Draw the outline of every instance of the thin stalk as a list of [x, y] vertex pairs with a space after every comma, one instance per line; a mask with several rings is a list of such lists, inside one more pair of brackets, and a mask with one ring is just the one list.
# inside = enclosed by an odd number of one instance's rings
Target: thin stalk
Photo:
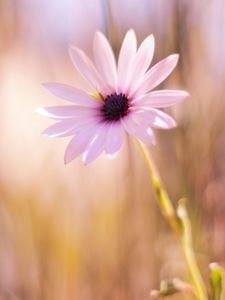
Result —
[[158, 197], [158, 198], [162, 213], [167, 220], [172, 229], [178, 237], [179, 235], [180, 237], [180, 227], [175, 211], [166, 191], [165, 190], [162, 186], [161, 181], [150, 159], [150, 157], [147, 150], [145, 146], [141, 141], [137, 140], [137, 145], [144, 159], [150, 175], [152, 182], [153, 187]]
[[208, 297], [203, 280], [198, 267], [193, 248], [192, 242], [192, 238], [191, 225], [190, 220], [188, 216], [185, 204], [185, 199], [181, 199], [179, 202], [177, 212], [179, 218], [180, 218], [182, 230], [182, 233], [180, 238], [182, 246], [186, 260], [192, 280], [195, 288], [195, 292], [197, 299], [208, 299]]
[[[191, 232], [191, 228], [189, 219], [183, 204], [183, 206], [178, 207], [178, 219], [174, 208], [172, 203], [167, 193], [163, 187], [159, 176], [157, 173], [155, 168], [152, 163], [148, 152], [145, 146], [141, 141], [137, 140], [137, 144], [141, 154], [143, 156], [151, 178], [153, 187], [157, 195], [159, 202], [160, 207], [163, 214], [165, 218], [181, 243], [184, 254], [189, 271], [192, 279], [195, 295], [198, 300], [208, 300], [208, 295], [198, 267], [196, 261], [192, 245]], [[185, 218], [181, 218], [184, 216], [185, 214]]]

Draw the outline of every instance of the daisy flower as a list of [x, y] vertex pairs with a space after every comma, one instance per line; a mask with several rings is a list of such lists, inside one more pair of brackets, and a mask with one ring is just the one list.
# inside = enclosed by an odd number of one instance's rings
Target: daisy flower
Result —
[[149, 69], [154, 53], [154, 39], [153, 35], [148, 36], [137, 49], [136, 37], [133, 30], [129, 30], [123, 41], [117, 63], [111, 47], [105, 36], [100, 32], [96, 32], [93, 43], [94, 62], [92, 62], [84, 52], [73, 46], [69, 46], [69, 55], [75, 67], [91, 86], [92, 90], [88, 93], [71, 86], [59, 83], [47, 83], [43, 85], [54, 95], [70, 102], [72, 105], [45, 107], [37, 110], [41, 114], [59, 121], [46, 129], [43, 134], [52, 137], [60, 137], [73, 136], [65, 152], [64, 162], [68, 163], [83, 153], [83, 162], [87, 164], [93, 161], [104, 151], [110, 156], [118, 152], [122, 145], [126, 134], [147, 144], [154, 144], [155, 140], [152, 128], [168, 129], [176, 127], [175, 120], [159, 109], [171, 106], [179, 102], [189, 94], [185, 91], [177, 90], [152, 90], [164, 80], [174, 69], [178, 60], [178, 54], [170, 55]]

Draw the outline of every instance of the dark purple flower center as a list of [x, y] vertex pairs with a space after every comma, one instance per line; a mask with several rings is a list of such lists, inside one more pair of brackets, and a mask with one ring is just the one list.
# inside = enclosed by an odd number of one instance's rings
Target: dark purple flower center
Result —
[[118, 120], [126, 115], [127, 115], [129, 106], [128, 99], [125, 95], [121, 93], [119, 94], [113, 93], [115, 94], [108, 95], [105, 99], [105, 103], [102, 108], [101, 110], [103, 114], [105, 120], [112, 121]]

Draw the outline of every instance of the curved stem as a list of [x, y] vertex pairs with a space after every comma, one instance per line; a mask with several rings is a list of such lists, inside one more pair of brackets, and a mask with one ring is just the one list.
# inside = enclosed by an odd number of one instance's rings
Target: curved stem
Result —
[[196, 297], [199, 300], [208, 300], [208, 296], [196, 261], [192, 245], [191, 230], [190, 220], [189, 219], [183, 202], [180, 202], [178, 209], [178, 219], [172, 203], [167, 193], [163, 187], [160, 178], [155, 169], [152, 163], [149, 155], [147, 150], [145, 146], [141, 141], [137, 140], [137, 144], [140, 151], [145, 161], [152, 181], [153, 187], [157, 195], [159, 202], [160, 207], [163, 214], [169, 224], [181, 243], [184, 254], [189, 271], [191, 276]]
[[137, 145], [145, 161], [152, 181], [153, 187], [158, 197], [159, 202], [162, 212], [164, 216], [167, 220], [171, 227], [178, 237], [180, 236], [180, 227], [176, 215], [175, 211], [166, 191], [165, 190], [162, 186], [161, 181], [150, 159], [150, 157], [147, 150], [145, 146], [141, 141], [137, 140]]
[[181, 199], [179, 202], [177, 212], [181, 222], [182, 232], [180, 239], [188, 267], [192, 278], [193, 284], [195, 288], [195, 292], [197, 299], [208, 299], [208, 296], [205, 288], [204, 283], [197, 264], [193, 248], [192, 242], [192, 238], [191, 225], [190, 220], [188, 216], [185, 203], [186, 199]]

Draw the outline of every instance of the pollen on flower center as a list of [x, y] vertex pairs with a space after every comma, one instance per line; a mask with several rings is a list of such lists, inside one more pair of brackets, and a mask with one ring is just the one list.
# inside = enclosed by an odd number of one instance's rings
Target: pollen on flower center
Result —
[[105, 98], [105, 102], [101, 110], [103, 114], [105, 120], [109, 120], [110, 121], [114, 120], [118, 120], [126, 115], [127, 115], [129, 107], [128, 98], [123, 94], [122, 93], [118, 94], [114, 93], [114, 94], [109, 95]]

